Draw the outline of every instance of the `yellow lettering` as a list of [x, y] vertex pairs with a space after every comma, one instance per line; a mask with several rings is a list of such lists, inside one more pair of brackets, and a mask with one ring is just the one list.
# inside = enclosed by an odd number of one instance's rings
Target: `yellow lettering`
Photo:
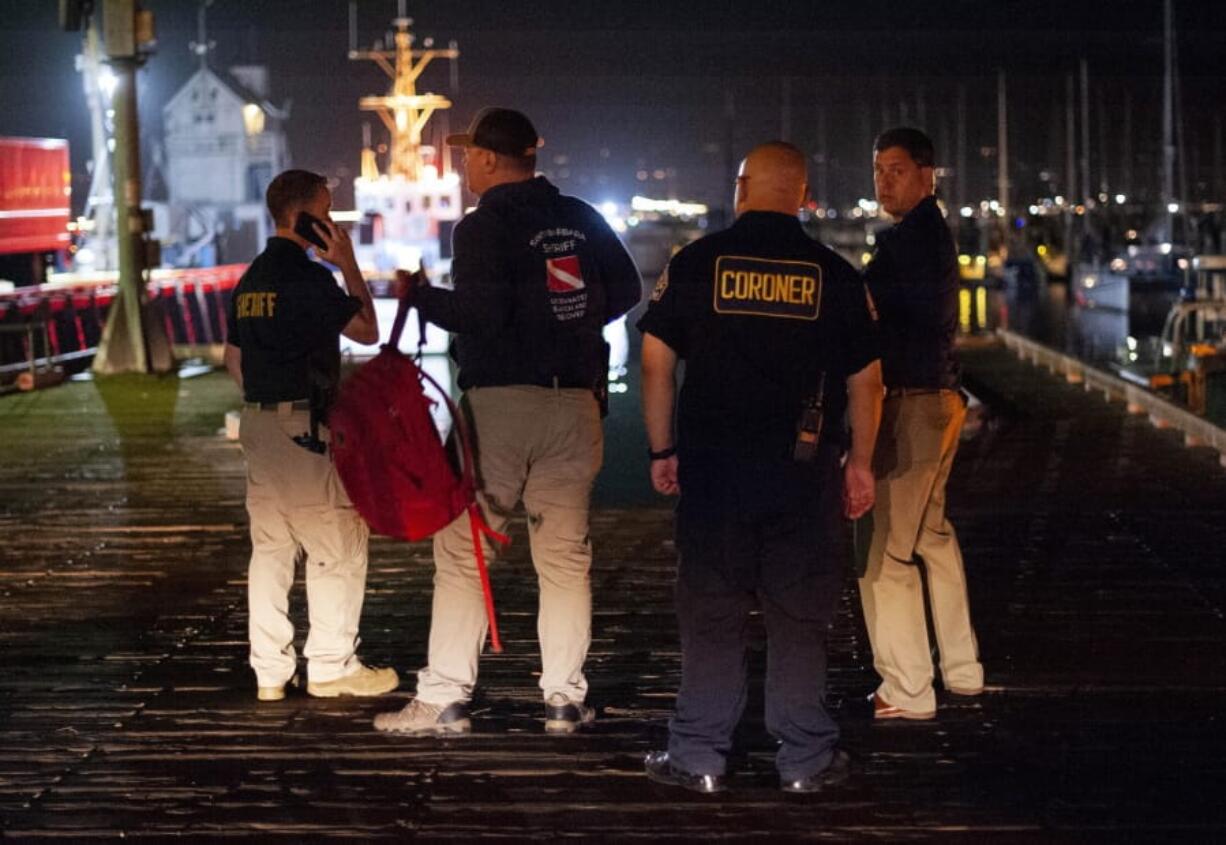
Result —
[[807, 305], [814, 305], [815, 282], [815, 279], [808, 277], [802, 277], [802, 289], [803, 303]]
[[238, 311], [239, 318], [245, 318], [250, 316], [250, 294], [243, 294], [239, 296]]
[[732, 271], [726, 270], [721, 273], [720, 282], [720, 294], [722, 298], [727, 299], [734, 298], [734, 285], [736, 274]]
[[761, 297], [764, 284], [763, 278], [761, 274], [756, 272], [750, 272], [749, 297], [756, 299]]
[[275, 308], [277, 294], [274, 292], [270, 292], [266, 294], [267, 298], [267, 305], [268, 317], [273, 317]]

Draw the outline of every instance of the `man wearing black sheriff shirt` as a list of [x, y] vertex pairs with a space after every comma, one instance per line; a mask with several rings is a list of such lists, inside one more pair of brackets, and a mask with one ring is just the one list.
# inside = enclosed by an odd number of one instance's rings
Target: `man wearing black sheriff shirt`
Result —
[[[847, 563], [843, 517], [863, 515], [873, 504], [871, 457], [882, 400], [876, 329], [861, 280], [846, 262], [805, 234], [796, 216], [807, 189], [804, 155], [789, 143], [773, 142], [756, 147], [742, 163], [736, 186], [737, 219], [733, 227], [690, 244], [672, 259], [641, 322], [644, 413], [649, 436], [652, 484], [661, 494], [681, 494], [675, 521], [679, 563], [676, 600], [682, 647], [682, 680], [666, 750], [647, 755], [646, 770], [652, 780], [708, 793], [723, 789], [732, 733], [745, 707], [747, 626], [751, 609], [760, 606], [767, 633], [766, 726], [780, 744], [776, 764], [784, 791], [813, 792], [847, 777], [848, 756], [836, 748], [839, 731], [825, 708], [826, 638]], [[685, 374], [673, 427], [675, 370], [684, 358]], [[844, 469], [839, 464], [847, 444], [844, 413], [850, 418], [851, 440]]]
[[[281, 700], [295, 672], [294, 629], [288, 614], [288, 598], [300, 549], [304, 554], [310, 630], [305, 645], [309, 694], [319, 697], [380, 695], [399, 684], [395, 670], [365, 667], [355, 654], [366, 579], [368, 529], [346, 496], [327, 451], [326, 415], [339, 381], [339, 334], [365, 344], [378, 340], [377, 321], [368, 289], [358, 269], [348, 235], [328, 220], [332, 198], [322, 175], [292, 169], [277, 176], [269, 186], [265, 200], [277, 227], [264, 252], [253, 261], [234, 291], [228, 318], [226, 367], [244, 392], [240, 437], [247, 466], [247, 506], [253, 547], [248, 576], [250, 663], [256, 674], [259, 701]], [[325, 246], [316, 248], [317, 256], [341, 268], [348, 294], [342, 292], [329, 271], [306, 256], [310, 243], [294, 230], [300, 212], [316, 217], [315, 232]]]

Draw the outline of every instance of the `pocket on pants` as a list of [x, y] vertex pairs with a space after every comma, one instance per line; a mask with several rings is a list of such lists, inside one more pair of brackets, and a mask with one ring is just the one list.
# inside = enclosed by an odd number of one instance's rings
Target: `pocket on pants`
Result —
[[306, 551], [311, 566], [326, 568], [365, 563], [369, 529], [354, 509], [325, 506], [319, 508], [301, 509], [293, 514], [294, 533]]

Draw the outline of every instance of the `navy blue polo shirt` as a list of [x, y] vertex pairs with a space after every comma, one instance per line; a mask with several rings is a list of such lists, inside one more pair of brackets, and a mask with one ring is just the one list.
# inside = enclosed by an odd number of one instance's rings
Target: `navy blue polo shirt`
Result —
[[677, 410], [677, 447], [683, 452], [698, 450], [730, 457], [740, 455], [751, 461], [790, 462], [803, 400], [816, 392], [824, 372], [825, 440], [842, 443], [847, 399], [845, 380], [878, 358], [877, 331], [860, 277], [844, 259], [808, 236], [794, 216], [768, 212], [747, 212], [729, 228], [692, 243], [674, 256], [651, 296], [651, 304], [637, 326], [668, 344], [686, 364]]
[[957, 389], [960, 379], [960, 369], [955, 356], [954, 343], [956, 332], [959, 282], [956, 249], [952, 236], [934, 196], [923, 200], [895, 225], [878, 235], [872, 260], [866, 268], [864, 277], [879, 313], [882, 342], [883, 381], [889, 388]]
[[[681, 488], [676, 527], [681, 577], [696, 589], [763, 588], [800, 618], [819, 606], [831, 580], [842, 571], [839, 454], [845, 443], [846, 379], [878, 359], [877, 331], [861, 278], [848, 263], [805, 233], [794, 215], [748, 211], [728, 229], [700, 239], [678, 252], [657, 284], [639, 328], [669, 345], [685, 363], [677, 411], [678, 476]], [[805, 464], [792, 459], [804, 399], [815, 394], [823, 383], [824, 421], [818, 459]]]
[[340, 370], [339, 334], [361, 307], [361, 301], [341, 290], [332, 274], [322, 265], [310, 259], [302, 248], [289, 239], [274, 236], [247, 269], [233, 292], [227, 318], [227, 342], [240, 348], [245, 401], [254, 402], [274, 402], [310, 399], [315, 408], [325, 411], [335, 396]]

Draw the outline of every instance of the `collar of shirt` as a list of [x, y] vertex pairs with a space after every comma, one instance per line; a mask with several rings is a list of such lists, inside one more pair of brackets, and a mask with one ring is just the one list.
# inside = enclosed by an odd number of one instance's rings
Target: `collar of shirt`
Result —
[[778, 230], [782, 226], [803, 234], [803, 229], [797, 216], [778, 212], [766, 211], [746, 211], [736, 218], [734, 225], [737, 229], [749, 230], [772, 229]]
[[560, 192], [544, 176], [537, 176], [531, 179], [505, 183], [490, 188], [480, 197], [478, 205], [483, 206], [507, 202], [530, 201], [537, 198], [556, 195]]
[[275, 235], [268, 238], [266, 245], [266, 252], [275, 253], [283, 257], [308, 259], [306, 250], [290, 239], [280, 236]]

